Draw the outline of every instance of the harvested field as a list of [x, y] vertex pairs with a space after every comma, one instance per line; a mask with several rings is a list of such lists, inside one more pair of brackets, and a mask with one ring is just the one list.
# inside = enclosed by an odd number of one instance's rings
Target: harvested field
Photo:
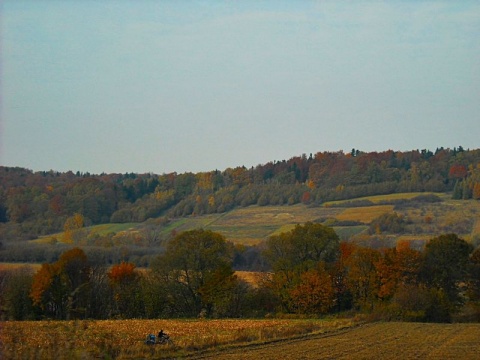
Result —
[[301, 338], [238, 348], [234, 350], [209, 354], [196, 358], [225, 360], [232, 359], [353, 359], [473, 359], [480, 359], [480, 344], [477, 340], [480, 336], [480, 324], [432, 324], [410, 323], [374, 323], [325, 335], [312, 335]]
[[[190, 357], [212, 349], [218, 349], [243, 344], [261, 343], [308, 334], [329, 332], [356, 325], [352, 319], [329, 320], [313, 319], [274, 319], [252, 320], [245, 319], [217, 320], [196, 320], [110, 320], [56, 321], [16, 321], [0, 322], [0, 359], [83, 359], [157, 359]], [[174, 342], [173, 346], [156, 345], [152, 347], [143, 343], [148, 333], [156, 333], [163, 328]]]

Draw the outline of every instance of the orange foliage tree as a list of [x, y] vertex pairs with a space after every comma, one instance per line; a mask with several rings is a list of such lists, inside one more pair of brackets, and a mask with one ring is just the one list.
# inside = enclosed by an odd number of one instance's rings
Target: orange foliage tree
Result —
[[69, 319], [72, 317], [80, 316], [85, 312], [86, 304], [88, 300], [88, 287], [90, 275], [90, 269], [87, 258], [82, 249], [74, 248], [62, 254], [58, 261], [52, 264], [43, 264], [34, 276], [30, 296], [34, 305], [39, 307], [49, 316], [60, 319]]
[[335, 292], [332, 283], [332, 278], [325, 269], [323, 263], [320, 263], [317, 269], [314, 269], [304, 272], [300, 276], [299, 283], [290, 290], [289, 293], [292, 304], [291, 308], [297, 313], [306, 314], [325, 314], [332, 308], [335, 303]]
[[142, 299], [141, 295], [140, 276], [135, 270], [135, 264], [127, 262], [123, 262], [113, 266], [108, 273], [109, 280], [114, 293], [115, 307], [114, 311], [118, 317], [133, 317], [141, 315]]

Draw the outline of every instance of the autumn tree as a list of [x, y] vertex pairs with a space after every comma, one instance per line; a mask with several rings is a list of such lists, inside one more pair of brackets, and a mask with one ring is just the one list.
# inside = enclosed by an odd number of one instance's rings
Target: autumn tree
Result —
[[372, 310], [379, 296], [380, 284], [379, 274], [377, 272], [376, 265], [381, 256], [380, 252], [374, 249], [359, 247], [350, 255], [346, 262], [346, 265], [348, 270], [347, 281], [347, 285], [353, 297], [354, 304], [361, 309]]
[[108, 273], [108, 277], [112, 288], [115, 304], [115, 308], [114, 313], [118, 316], [125, 318], [142, 317], [143, 313], [143, 302], [140, 284], [140, 275], [135, 270], [135, 264], [127, 262], [121, 262], [121, 263], [113, 266]]
[[411, 248], [409, 242], [400, 242], [396, 248], [385, 249], [381, 252], [381, 256], [375, 264], [379, 280], [379, 286], [378, 297], [383, 300], [387, 300], [392, 298], [396, 292], [399, 286], [415, 284], [419, 283], [419, 274], [423, 259], [422, 254], [418, 251]]
[[302, 314], [326, 314], [335, 304], [335, 293], [331, 275], [327, 273], [323, 263], [319, 263], [317, 268], [306, 271], [301, 274], [298, 283], [289, 290], [290, 299], [291, 303], [290, 308], [295, 312]]
[[40, 307], [47, 315], [60, 319], [67, 319], [84, 315], [86, 310], [88, 295], [88, 288], [90, 273], [90, 269], [87, 258], [82, 249], [75, 248], [62, 254], [57, 262], [52, 264], [44, 263], [34, 276], [30, 295], [34, 304]]
[[82, 214], [76, 213], [65, 221], [64, 228], [63, 241], [67, 243], [78, 243], [78, 242], [84, 234], [81, 230], [84, 226], [85, 219]]
[[[271, 266], [274, 273], [270, 286], [282, 301], [283, 310], [290, 312], [302, 310], [309, 311], [316, 307], [318, 311], [325, 311], [318, 303], [329, 303], [323, 299], [314, 305], [310, 299], [309, 305], [304, 304], [298, 307], [293, 299], [299, 300], [302, 291], [306, 291], [309, 286], [317, 286], [321, 283], [326, 286], [326, 280], [323, 272], [318, 270], [320, 263], [332, 264], [337, 258], [339, 254], [339, 238], [333, 229], [320, 224], [308, 222], [303, 225], [297, 225], [290, 232], [272, 236], [267, 241], [264, 254]], [[307, 275], [302, 275], [310, 271]]]
[[399, 234], [403, 233], [405, 231], [406, 223], [403, 216], [399, 215], [395, 212], [391, 213], [386, 213], [381, 215], [373, 220], [370, 225], [369, 230], [370, 234], [392, 233]]

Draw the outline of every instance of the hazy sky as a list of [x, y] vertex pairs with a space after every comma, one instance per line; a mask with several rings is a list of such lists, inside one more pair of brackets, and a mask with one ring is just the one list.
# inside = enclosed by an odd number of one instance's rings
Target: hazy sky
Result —
[[114, 1], [44, 1], [0, 0], [1, 49], [0, 96], [0, 164], [38, 170], [157, 173], [219, 170], [244, 165], [248, 167], [316, 152], [358, 149], [368, 151], [428, 149], [461, 146], [472, 149], [480, 147], [480, 1]]

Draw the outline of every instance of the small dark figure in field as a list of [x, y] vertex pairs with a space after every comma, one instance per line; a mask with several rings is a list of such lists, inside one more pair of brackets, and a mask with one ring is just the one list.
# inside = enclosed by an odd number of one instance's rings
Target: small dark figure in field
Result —
[[157, 337], [156, 338], [154, 334], [149, 334], [146, 339], [145, 344], [150, 345], [160, 344], [164, 344], [173, 345], [173, 341], [169, 338], [171, 337], [165, 333], [163, 329], [159, 332]]

